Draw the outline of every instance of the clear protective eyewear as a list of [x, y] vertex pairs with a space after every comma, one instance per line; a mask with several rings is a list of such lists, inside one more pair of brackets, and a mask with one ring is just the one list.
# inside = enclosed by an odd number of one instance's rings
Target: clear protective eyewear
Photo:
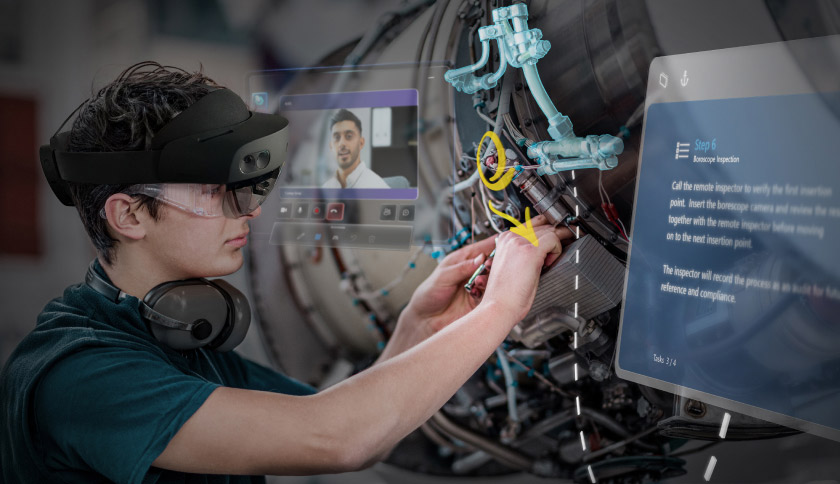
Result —
[[231, 184], [206, 184], [172, 183], [140, 184], [131, 186], [126, 193], [133, 195], [146, 195], [185, 211], [203, 217], [219, 217], [238, 218], [253, 212], [264, 202], [274, 186], [280, 170], [279, 168], [263, 176]]

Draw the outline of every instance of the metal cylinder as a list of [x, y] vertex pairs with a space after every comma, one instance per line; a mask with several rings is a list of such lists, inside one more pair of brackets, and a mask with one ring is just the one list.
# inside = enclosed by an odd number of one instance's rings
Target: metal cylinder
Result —
[[539, 177], [530, 170], [524, 170], [514, 177], [513, 182], [533, 205], [536, 211], [540, 214], [545, 215], [552, 225], [556, 225], [562, 222], [568, 214], [564, 207], [559, 201], [561, 195], [565, 188], [560, 186], [550, 189], [541, 181]]

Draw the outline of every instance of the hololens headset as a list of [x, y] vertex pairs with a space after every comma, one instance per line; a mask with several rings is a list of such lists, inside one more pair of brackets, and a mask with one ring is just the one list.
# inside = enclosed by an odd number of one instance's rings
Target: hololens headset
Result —
[[249, 111], [240, 98], [230, 90], [221, 88], [207, 94], [175, 117], [158, 131], [151, 140], [151, 150], [111, 152], [67, 152], [70, 131], [58, 133], [51, 138], [50, 144], [40, 147], [41, 165], [50, 186], [60, 201], [67, 206], [73, 205], [68, 182], [99, 184], [119, 184], [144, 185], [169, 183], [202, 184], [222, 184], [226, 186], [224, 214], [232, 218], [249, 213], [257, 208], [271, 189], [285, 160], [288, 141], [287, 120], [281, 116]]
[[[225, 186], [224, 215], [233, 218], [252, 212], [266, 199], [285, 161], [288, 142], [288, 121], [279, 115], [250, 112], [240, 98], [230, 90], [222, 88], [208, 93], [162, 127], [151, 139], [151, 150], [112, 152], [68, 152], [69, 131], [57, 133], [40, 150], [41, 166], [51, 188], [63, 205], [74, 206], [68, 183], [153, 185], [160, 184], [212, 184]], [[240, 343], [246, 334], [250, 321], [250, 308], [243, 294], [224, 281], [199, 278], [166, 282], [155, 287], [141, 300], [140, 311], [157, 340], [173, 349], [184, 350], [206, 347], [219, 351], [228, 351]], [[95, 272], [92, 262], [86, 277], [86, 284], [116, 303], [126, 295]]]

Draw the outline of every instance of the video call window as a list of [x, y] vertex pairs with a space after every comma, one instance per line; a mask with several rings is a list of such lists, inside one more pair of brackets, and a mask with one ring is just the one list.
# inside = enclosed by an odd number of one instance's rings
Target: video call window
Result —
[[290, 124], [289, 146], [304, 147], [311, 153], [297, 152], [283, 170], [290, 170], [290, 182], [281, 188], [281, 198], [365, 200], [415, 200], [418, 196], [417, 112], [418, 92], [413, 89], [400, 90], [293, 95], [282, 96], [278, 103], [279, 113], [288, 119]]

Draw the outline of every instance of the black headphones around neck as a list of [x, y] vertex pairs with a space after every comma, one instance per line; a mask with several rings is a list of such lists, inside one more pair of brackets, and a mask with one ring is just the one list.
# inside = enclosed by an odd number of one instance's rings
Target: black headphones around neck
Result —
[[[250, 324], [251, 313], [249, 304], [243, 293], [222, 279], [209, 280], [202, 278], [164, 282], [151, 289], [142, 300], [139, 307], [141, 315], [149, 325], [151, 332], [159, 342], [175, 350], [189, 350], [204, 347], [220, 352], [229, 351], [242, 342]], [[85, 279], [87, 285], [117, 304], [127, 295], [96, 272], [94, 259], [89, 266]]]

